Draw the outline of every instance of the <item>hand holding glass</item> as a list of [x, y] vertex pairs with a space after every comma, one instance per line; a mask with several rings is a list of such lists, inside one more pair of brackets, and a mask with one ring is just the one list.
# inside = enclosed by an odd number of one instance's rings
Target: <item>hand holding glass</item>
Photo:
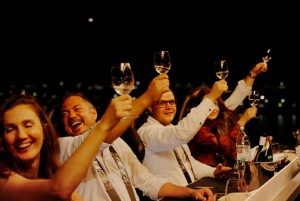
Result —
[[266, 55], [262, 57], [262, 59], [264, 63], [268, 63], [270, 59], [271, 61], [272, 57], [269, 56], [270, 52], [270, 48], [269, 50], [268, 48], [267, 53]]
[[[228, 76], [229, 72], [228, 66], [226, 60], [223, 60], [215, 62], [215, 70], [216, 76], [220, 79], [226, 80], [224, 79]], [[232, 91], [227, 91], [223, 93], [228, 93]]]
[[[258, 105], [260, 101], [260, 96], [258, 91], [256, 90], [254, 90], [250, 92], [248, 96], [248, 99], [251, 106], [254, 107]], [[257, 116], [256, 118], [258, 118]]]
[[[131, 67], [129, 63], [118, 63], [120, 64], [113, 65], [111, 68], [111, 73], [112, 85], [116, 92], [117, 93], [120, 95], [126, 94], [130, 94], [134, 87], [134, 76]], [[129, 115], [129, 116], [122, 118], [125, 119], [136, 118], [139, 116], [135, 116]]]
[[170, 56], [168, 51], [159, 51], [154, 53], [154, 66], [156, 70], [159, 74], [164, 73], [168, 73], [171, 67], [171, 61]]

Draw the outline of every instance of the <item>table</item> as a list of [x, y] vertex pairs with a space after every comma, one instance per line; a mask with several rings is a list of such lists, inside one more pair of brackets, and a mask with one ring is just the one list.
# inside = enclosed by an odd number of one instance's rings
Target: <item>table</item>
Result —
[[[214, 192], [212, 193], [218, 193], [225, 192], [226, 182], [226, 180], [217, 180], [213, 178], [204, 177], [188, 185], [187, 187], [195, 189], [197, 189], [197, 187], [202, 186], [211, 187], [215, 187], [210, 189]], [[184, 199], [168, 198], [164, 198], [159, 201], [184, 201], [182, 200], [189, 201], [193, 199]]]
[[270, 201], [293, 201], [299, 196], [300, 192], [300, 168], [298, 165], [297, 158], [296, 160], [296, 155], [291, 153], [286, 153], [292, 162], [276, 174], [268, 181], [255, 192], [251, 194], [252, 195], [245, 200], [248, 201], [255, 201], [259, 200]]

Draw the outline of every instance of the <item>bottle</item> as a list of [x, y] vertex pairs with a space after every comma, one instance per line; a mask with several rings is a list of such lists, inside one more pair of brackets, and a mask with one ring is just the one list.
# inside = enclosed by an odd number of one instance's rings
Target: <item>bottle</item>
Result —
[[271, 136], [267, 136], [266, 139], [266, 141], [263, 147], [259, 153], [257, 158], [256, 161], [257, 162], [273, 162], [272, 144], [273, 137]]
[[264, 132], [263, 135], [260, 136], [258, 148], [255, 156], [253, 160], [255, 162], [256, 162], [259, 154], [264, 146], [264, 145], [266, 141], [266, 135]]
[[238, 137], [237, 135], [236, 142], [237, 160], [240, 161], [248, 161], [246, 162], [252, 161], [251, 154], [251, 147], [249, 138], [246, 134], [245, 132], [245, 128], [244, 127], [240, 127]]

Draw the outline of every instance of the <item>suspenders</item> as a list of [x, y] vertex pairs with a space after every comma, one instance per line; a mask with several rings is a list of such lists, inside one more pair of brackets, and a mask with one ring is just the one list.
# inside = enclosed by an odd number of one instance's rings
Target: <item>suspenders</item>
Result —
[[[118, 166], [119, 169], [122, 176], [123, 181], [126, 187], [130, 197], [132, 201], [136, 201], [133, 189], [129, 178], [126, 170], [120, 158], [115, 150], [111, 145], [109, 148], [109, 149], [113, 158]], [[98, 170], [97, 170], [104, 185], [108, 194], [113, 201], [120, 201], [120, 199], [112, 185], [110, 183], [101, 165], [97, 159], [95, 157], [95, 160], [98, 164], [100, 169]]]

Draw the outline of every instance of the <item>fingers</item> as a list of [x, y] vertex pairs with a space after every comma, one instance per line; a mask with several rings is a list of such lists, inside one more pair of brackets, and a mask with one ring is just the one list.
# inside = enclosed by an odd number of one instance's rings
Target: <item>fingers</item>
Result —
[[119, 118], [119, 119], [124, 117], [130, 115], [130, 111], [132, 107], [132, 97], [127, 94], [125, 94], [112, 99], [108, 109], [109, 111], [107, 112], [111, 114], [109, 115], [115, 114], [115, 118]]

